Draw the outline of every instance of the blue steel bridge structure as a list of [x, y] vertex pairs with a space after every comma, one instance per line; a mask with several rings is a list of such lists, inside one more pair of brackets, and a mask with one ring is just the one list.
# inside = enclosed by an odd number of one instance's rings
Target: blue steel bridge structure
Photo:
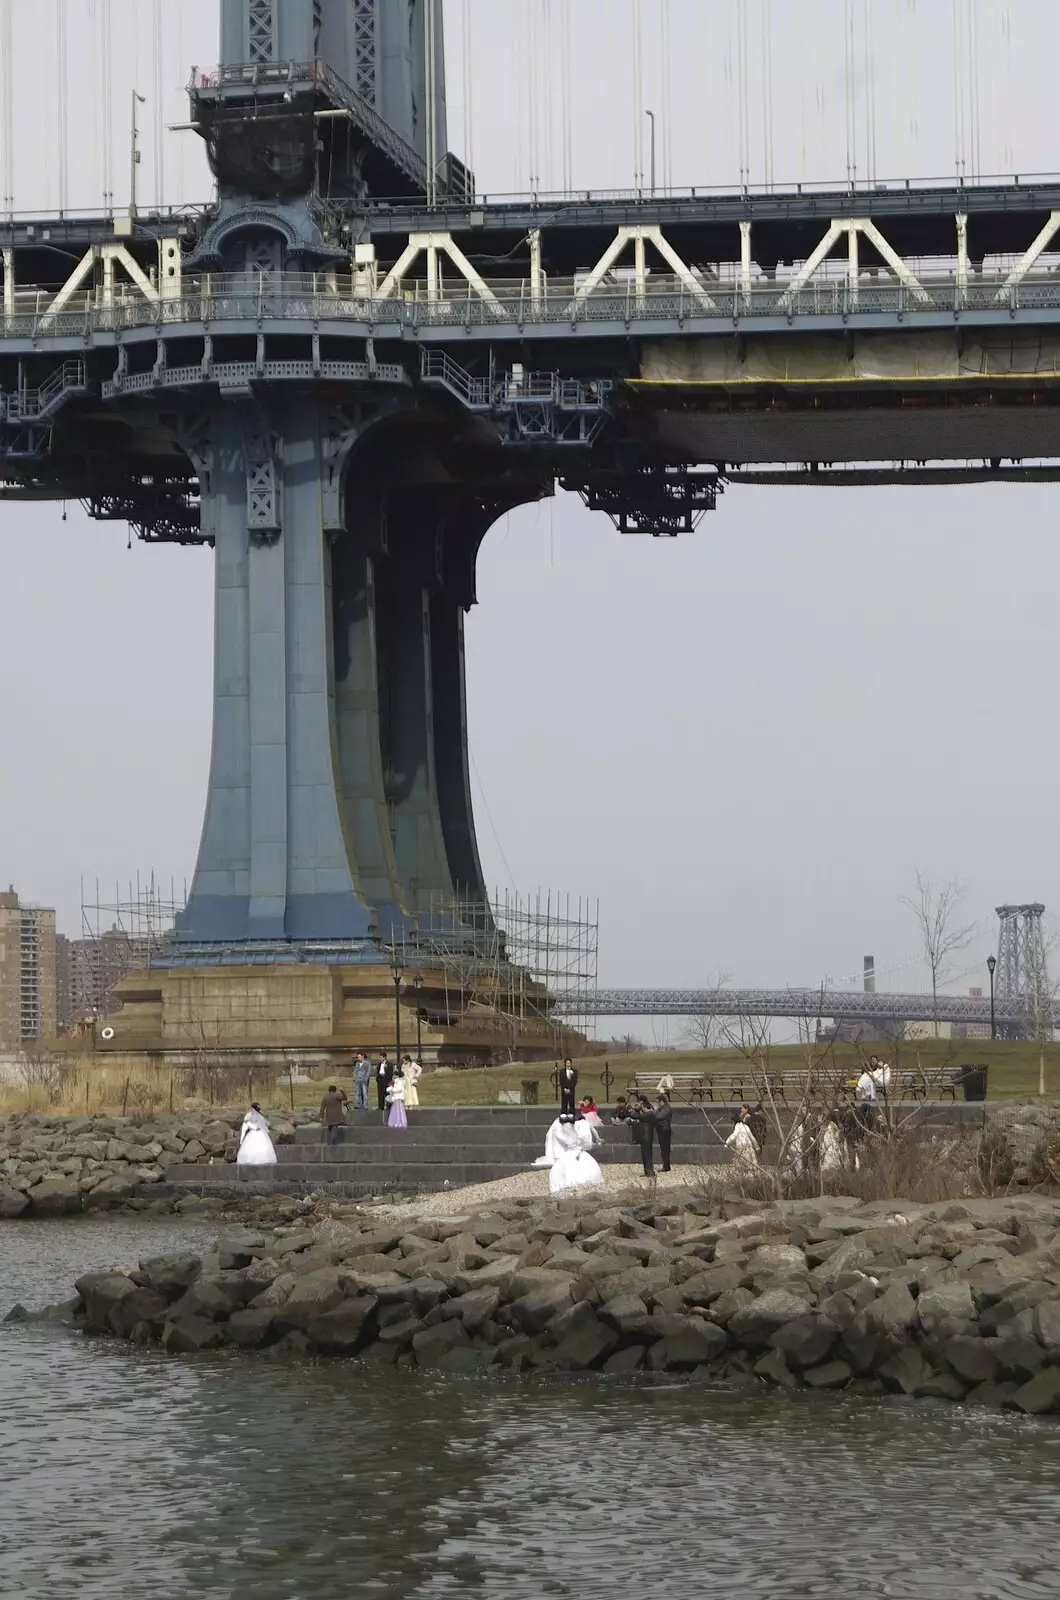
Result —
[[[447, 148], [441, 7], [433, 0], [221, 0], [221, 64], [191, 75], [189, 121], [205, 141], [217, 182], [217, 201], [192, 210], [8, 218], [0, 226], [0, 498], [81, 500], [94, 518], [127, 522], [144, 541], [209, 546], [217, 572], [212, 760], [197, 871], [169, 960], [379, 960], [382, 947], [412, 940], [429, 905], [486, 900], [471, 810], [462, 635], [481, 543], [499, 516], [564, 486], [629, 533], [676, 537], [745, 482], [797, 485], [1051, 480], [1060, 469], [1060, 178], [942, 185], [479, 199], [473, 175]], [[787, 990], [755, 1009], [797, 1015]], [[830, 1009], [812, 990], [803, 1015]]]

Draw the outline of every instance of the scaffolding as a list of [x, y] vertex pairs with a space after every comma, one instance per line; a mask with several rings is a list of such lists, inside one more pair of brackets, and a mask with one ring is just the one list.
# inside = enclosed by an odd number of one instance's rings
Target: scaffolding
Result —
[[186, 884], [181, 898], [173, 879], [166, 889], [152, 871], [148, 877], [128, 881], [125, 894], [116, 883], [113, 900], [105, 898], [96, 879], [93, 898], [86, 894], [85, 879], [81, 880], [81, 938], [69, 942], [68, 1017], [77, 1024], [105, 1016], [114, 1008], [114, 988], [129, 974], [147, 969], [170, 942], [176, 917], [187, 902]]
[[599, 904], [586, 897], [542, 890], [529, 897], [507, 890], [484, 899], [432, 897], [428, 910], [414, 919], [412, 930], [391, 942], [391, 956], [401, 967], [425, 966], [441, 974], [446, 1019], [453, 1024], [476, 1015], [492, 1014], [506, 1024], [512, 1056], [533, 1037], [550, 1041], [557, 1055], [570, 1034], [590, 1035], [595, 1028], [595, 999], [598, 983]]

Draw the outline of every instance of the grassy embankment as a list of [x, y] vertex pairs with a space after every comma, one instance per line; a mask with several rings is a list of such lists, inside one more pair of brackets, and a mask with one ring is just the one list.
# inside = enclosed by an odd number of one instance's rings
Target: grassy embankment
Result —
[[[29, 1084], [0, 1083], [0, 1114], [28, 1111], [54, 1115], [147, 1114], [207, 1107], [212, 1097], [205, 1092], [186, 1098], [181, 1075], [163, 1068], [127, 1074], [105, 1064], [40, 1076]], [[988, 1090], [990, 1099], [1036, 1099], [1039, 1086], [1039, 1045], [1024, 1042], [927, 1040], [878, 1051], [882, 1059], [904, 1068], [937, 1068], [979, 1063], [989, 1064]], [[703, 1052], [687, 1051], [589, 1057], [579, 1063], [580, 1087], [604, 1101], [603, 1071], [606, 1060], [611, 1070], [610, 1100], [626, 1088], [635, 1073], [649, 1074], [654, 1082], [664, 1072], [710, 1071], [727, 1074], [745, 1067], [752, 1076], [756, 1065], [736, 1050]], [[420, 1090], [423, 1106], [496, 1105], [500, 1091], [518, 1089], [523, 1079], [538, 1079], [541, 1104], [555, 1104], [555, 1093], [550, 1079], [555, 1063], [545, 1062], [482, 1070], [445, 1071], [425, 1074]], [[271, 1084], [258, 1079], [217, 1084], [213, 1100], [238, 1106], [255, 1097], [266, 1107], [291, 1110], [291, 1087], [284, 1078]], [[829, 1051], [817, 1050], [813, 1060], [822, 1071], [853, 1071], [872, 1051], [842, 1044]], [[806, 1046], [772, 1047], [760, 1064], [775, 1072], [807, 1066]], [[1060, 1101], [1060, 1043], [1044, 1047], [1046, 1098]], [[321, 1082], [293, 1085], [294, 1104], [300, 1108], [316, 1108], [322, 1093]], [[352, 1093], [352, 1064], [336, 1077]]]
[[[819, 1070], [848, 1072], [858, 1068], [874, 1052], [893, 1066], [925, 1070], [983, 1063], [989, 1064], [988, 1091], [990, 1099], [1036, 1099], [1039, 1087], [1039, 1045], [1024, 1042], [928, 1040], [902, 1044], [899, 1050], [841, 1045], [826, 1053], [818, 1048], [814, 1058]], [[659, 1052], [587, 1058], [578, 1062], [580, 1088], [604, 1099], [602, 1075], [606, 1060], [612, 1073], [610, 1100], [625, 1090], [636, 1073], [653, 1075], [653, 1084], [664, 1073], [711, 1071], [726, 1074], [745, 1068], [752, 1077], [756, 1065], [736, 1050]], [[500, 1091], [517, 1089], [524, 1079], [538, 1079], [541, 1103], [554, 1103], [556, 1098], [550, 1075], [556, 1063], [545, 1062], [490, 1069], [425, 1074], [420, 1087], [421, 1104], [441, 1106], [495, 1104]], [[768, 1052], [768, 1070], [776, 1072], [807, 1066], [806, 1046], [773, 1046]], [[1060, 1100], [1060, 1047], [1059, 1043], [1045, 1046], [1045, 1097]], [[317, 1085], [295, 1085], [296, 1105], [311, 1106], [319, 1099]]]

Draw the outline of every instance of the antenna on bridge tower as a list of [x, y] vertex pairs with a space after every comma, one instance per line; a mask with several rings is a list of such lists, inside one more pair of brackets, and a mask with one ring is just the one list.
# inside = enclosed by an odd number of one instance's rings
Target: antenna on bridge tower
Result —
[[1004, 905], [996, 908], [1000, 920], [995, 995], [999, 1004], [1003, 1001], [1018, 1009], [1025, 1019], [1022, 1023], [1006, 1024], [997, 1030], [1005, 1036], [1051, 1039], [1053, 1034], [1053, 1009], [1042, 923], [1045, 907], [1041, 902], [1018, 905]]

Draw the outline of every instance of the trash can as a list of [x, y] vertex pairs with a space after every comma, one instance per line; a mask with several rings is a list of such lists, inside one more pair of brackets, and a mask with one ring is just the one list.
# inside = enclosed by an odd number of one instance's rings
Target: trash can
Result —
[[975, 1065], [963, 1068], [962, 1079], [963, 1099], [968, 1102], [981, 1102], [987, 1100], [987, 1083], [988, 1069], [987, 1065]]
[[539, 1080], [529, 1079], [521, 1082], [522, 1099], [523, 1105], [539, 1105]]

